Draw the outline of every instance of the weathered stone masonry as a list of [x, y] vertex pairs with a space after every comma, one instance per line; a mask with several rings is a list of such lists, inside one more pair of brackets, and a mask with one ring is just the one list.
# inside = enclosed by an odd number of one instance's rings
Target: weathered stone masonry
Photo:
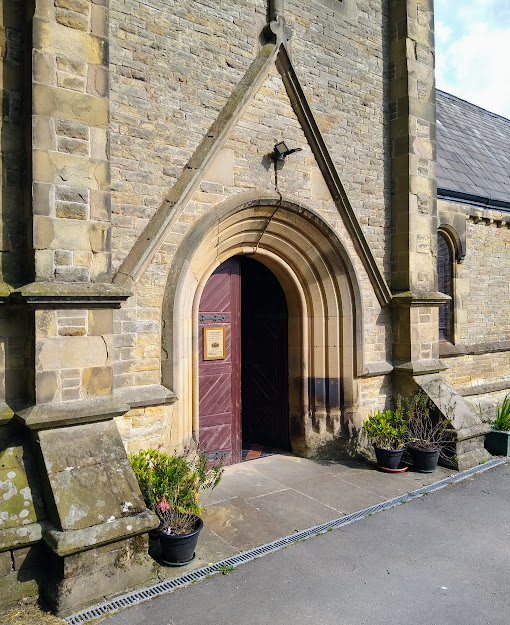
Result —
[[[508, 293], [508, 227], [492, 213], [478, 217], [448, 203], [436, 207], [434, 50], [432, 2], [409, 0], [287, 0], [34, 0], [3, 0], [1, 13], [2, 141], [1, 387], [0, 438], [0, 595], [4, 604], [38, 594], [63, 615], [125, 590], [152, 583], [156, 572], [147, 555], [147, 531], [158, 523], [145, 509], [125, 452], [152, 446], [180, 450], [198, 436], [198, 303], [211, 271], [234, 254], [251, 255], [271, 269], [282, 285], [289, 310], [289, 413], [293, 452], [309, 456], [353, 451], [363, 419], [373, 410], [390, 407], [397, 392], [422, 387], [444, 411], [443, 399], [455, 399], [458, 467], [471, 465], [484, 458], [481, 446], [486, 428], [464, 400], [479, 385], [499, 397], [508, 385], [508, 300], [487, 300], [488, 288]], [[438, 343], [438, 310], [445, 297], [437, 293], [436, 230], [452, 222], [465, 231], [466, 253], [456, 275], [456, 343], [448, 348]], [[278, 166], [276, 182], [272, 149], [279, 140], [303, 149]], [[499, 266], [491, 283], [473, 275], [473, 266]]]

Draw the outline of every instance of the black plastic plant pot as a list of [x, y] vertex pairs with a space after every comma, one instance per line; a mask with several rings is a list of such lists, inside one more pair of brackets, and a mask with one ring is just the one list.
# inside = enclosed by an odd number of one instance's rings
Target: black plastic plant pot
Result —
[[437, 468], [440, 453], [440, 449], [423, 449], [409, 445], [408, 448], [411, 454], [414, 470], [427, 473], [434, 472]]
[[377, 460], [377, 463], [380, 467], [395, 470], [399, 467], [404, 450], [404, 448], [396, 450], [394, 449], [388, 449], [380, 448], [374, 445], [374, 448]]
[[159, 530], [156, 531], [160, 540], [163, 561], [166, 566], [182, 566], [193, 561], [195, 557], [195, 552], [199, 534], [203, 527], [203, 522], [201, 518], [197, 516], [194, 531], [188, 534], [180, 535], [169, 535]]
[[485, 437], [485, 449], [493, 455], [510, 456], [510, 432], [492, 429]]

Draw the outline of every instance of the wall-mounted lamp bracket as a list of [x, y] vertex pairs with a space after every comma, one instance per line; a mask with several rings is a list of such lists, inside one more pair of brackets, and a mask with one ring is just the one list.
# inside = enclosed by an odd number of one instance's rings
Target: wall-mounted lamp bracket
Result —
[[302, 151], [302, 149], [300, 148], [289, 149], [284, 141], [278, 143], [274, 146], [273, 153], [275, 160], [284, 160], [288, 156], [296, 152]]

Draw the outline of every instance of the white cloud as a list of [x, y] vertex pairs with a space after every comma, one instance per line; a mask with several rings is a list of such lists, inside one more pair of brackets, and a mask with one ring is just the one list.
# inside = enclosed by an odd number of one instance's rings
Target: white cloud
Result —
[[437, 6], [439, 14], [436, 24], [436, 74], [437, 86], [442, 89], [510, 119], [510, 0], [476, 0], [472, 3], [454, 11], [449, 10], [441, 17], [440, 2]]
[[436, 38], [442, 43], [446, 43], [448, 40], [453, 30], [447, 25], [440, 21], [438, 21], [435, 26], [435, 30]]

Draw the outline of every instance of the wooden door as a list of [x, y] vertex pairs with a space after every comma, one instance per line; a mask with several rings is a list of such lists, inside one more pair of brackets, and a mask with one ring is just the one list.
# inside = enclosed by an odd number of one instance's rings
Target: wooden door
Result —
[[[224, 456], [225, 465], [236, 463], [241, 461], [241, 425], [240, 368], [240, 265], [238, 259], [232, 258], [221, 265], [210, 277], [203, 291], [199, 308], [199, 440], [201, 445], [205, 445], [207, 454], [211, 457]], [[218, 360], [204, 360], [204, 327], [225, 327], [225, 358]]]
[[288, 404], [288, 319], [285, 295], [277, 279], [272, 272], [258, 261], [248, 258], [241, 258], [241, 293], [242, 327], [241, 331], [242, 355], [242, 435], [244, 443], [256, 443], [285, 450], [290, 450]]

